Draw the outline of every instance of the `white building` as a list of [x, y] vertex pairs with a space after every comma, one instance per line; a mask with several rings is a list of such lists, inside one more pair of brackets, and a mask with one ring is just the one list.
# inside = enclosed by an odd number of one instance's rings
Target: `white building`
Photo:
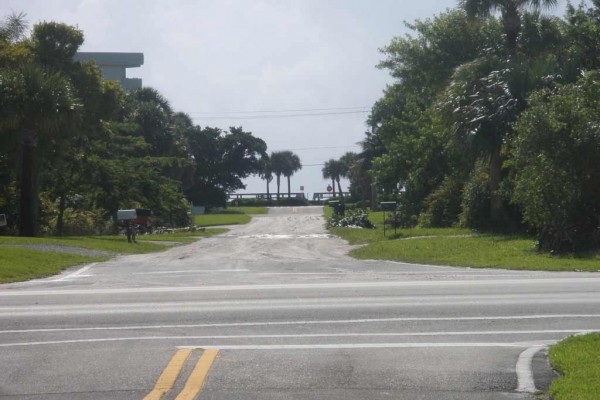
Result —
[[138, 78], [127, 78], [126, 69], [140, 67], [144, 62], [144, 58], [143, 53], [129, 53], [107, 52], [77, 52], [74, 58], [75, 61], [93, 61], [98, 65], [101, 70], [103, 77], [108, 80], [117, 80], [125, 90], [133, 90], [142, 88], [142, 80]]

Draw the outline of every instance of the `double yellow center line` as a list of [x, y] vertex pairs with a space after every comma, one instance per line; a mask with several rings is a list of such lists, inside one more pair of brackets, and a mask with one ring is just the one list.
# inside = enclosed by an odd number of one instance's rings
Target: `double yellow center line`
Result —
[[[193, 351], [193, 349], [180, 349], [175, 353], [158, 379], [154, 388], [143, 400], [160, 400], [164, 394], [172, 389], [181, 371], [187, 360]], [[187, 380], [184, 387], [178, 395], [175, 400], [193, 400], [202, 387], [210, 369], [218, 354], [218, 349], [205, 349]]]

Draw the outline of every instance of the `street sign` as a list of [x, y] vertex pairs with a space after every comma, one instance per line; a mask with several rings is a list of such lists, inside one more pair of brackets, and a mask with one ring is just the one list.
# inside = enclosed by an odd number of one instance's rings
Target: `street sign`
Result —
[[304, 186], [300, 186], [300, 191], [304, 191]]
[[332, 192], [333, 189], [331, 185], [328, 185], [327, 187], [327, 191], [330, 192]]

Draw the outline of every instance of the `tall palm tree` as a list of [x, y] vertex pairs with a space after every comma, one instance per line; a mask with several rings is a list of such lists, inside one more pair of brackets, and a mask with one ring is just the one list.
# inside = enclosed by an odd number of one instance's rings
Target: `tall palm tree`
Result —
[[335, 198], [336, 194], [335, 177], [332, 173], [331, 161], [336, 161], [334, 160], [328, 160], [330, 161], [326, 161], [322, 169], [323, 178], [327, 180], [327, 179], [331, 179], [332, 183], [331, 186], [333, 191], [333, 195]]
[[270, 157], [271, 165], [271, 171], [275, 174], [276, 178], [277, 190], [277, 200], [281, 199], [280, 198], [280, 179], [286, 168], [286, 152], [281, 151], [277, 152], [272, 152]]
[[20, 162], [19, 187], [20, 196], [19, 207], [19, 235], [24, 236], [33, 236], [37, 235], [38, 181], [39, 168], [38, 157], [38, 142], [46, 136], [61, 132], [73, 122], [73, 117], [78, 106], [69, 81], [59, 73], [52, 73], [36, 65], [25, 65], [17, 69], [4, 70], [0, 69], [0, 90], [3, 94], [0, 98], [0, 127], [19, 132]]
[[502, 24], [505, 37], [505, 48], [509, 54], [514, 54], [516, 50], [517, 42], [521, 27], [523, 11], [527, 8], [532, 8], [537, 11], [543, 8], [549, 8], [558, 4], [558, 0], [461, 0], [460, 4], [469, 17], [488, 17], [492, 12], [500, 11]]
[[13, 13], [6, 17], [4, 22], [0, 24], [0, 39], [9, 43], [15, 43], [22, 39], [27, 31], [28, 25], [26, 19], [25, 21], [26, 14], [21, 12], [17, 14], [13, 12]]
[[458, 67], [446, 92], [449, 100], [447, 104], [455, 121], [455, 133], [464, 138], [477, 151], [484, 154], [489, 164], [489, 180], [491, 220], [497, 225], [502, 223], [503, 209], [502, 199], [498, 193], [502, 177], [502, 149], [505, 138], [523, 107], [525, 88], [515, 84], [522, 63], [517, 52], [517, 41], [522, 28], [523, 14], [528, 7], [538, 12], [541, 8], [549, 8], [557, 4], [558, 0], [460, 0], [460, 4], [469, 17], [488, 17], [494, 12], [500, 11], [504, 37], [504, 50], [509, 57], [505, 58], [494, 55], [484, 57]]
[[344, 203], [343, 193], [340, 182], [341, 177], [345, 176], [347, 174], [347, 170], [346, 166], [342, 160], [329, 159], [325, 164], [322, 170], [324, 179], [331, 178], [334, 184], [334, 189], [337, 182], [338, 191], [340, 198], [341, 203]]
[[302, 165], [298, 155], [286, 150], [286, 161], [285, 168], [282, 174], [287, 178], [288, 190], [288, 198], [292, 197], [291, 196], [291, 187], [290, 180], [291, 176], [302, 168]]
[[270, 200], [271, 196], [270, 195], [270, 183], [273, 179], [273, 172], [270, 159], [267, 155], [261, 158], [259, 176], [266, 181], [266, 186], [267, 200]]

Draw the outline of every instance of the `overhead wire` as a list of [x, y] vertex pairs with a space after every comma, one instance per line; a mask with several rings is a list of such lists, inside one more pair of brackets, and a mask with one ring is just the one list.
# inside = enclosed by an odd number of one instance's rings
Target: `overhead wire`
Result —
[[371, 112], [368, 110], [356, 110], [354, 111], [324, 112], [307, 113], [295, 114], [273, 114], [259, 115], [237, 116], [192, 116], [192, 119], [197, 120], [237, 120], [260, 119], [271, 119], [286, 118], [309, 117], [325, 116], [340, 115], [361, 114], [365, 114]]
[[299, 112], [330, 111], [353, 110], [369, 110], [370, 106], [357, 106], [355, 107], [342, 107], [320, 108], [289, 109], [269, 110], [261, 110], [239, 111], [191, 111], [186, 114], [206, 114], [210, 115], [231, 114], [249, 114], [270, 113], [293, 112]]

